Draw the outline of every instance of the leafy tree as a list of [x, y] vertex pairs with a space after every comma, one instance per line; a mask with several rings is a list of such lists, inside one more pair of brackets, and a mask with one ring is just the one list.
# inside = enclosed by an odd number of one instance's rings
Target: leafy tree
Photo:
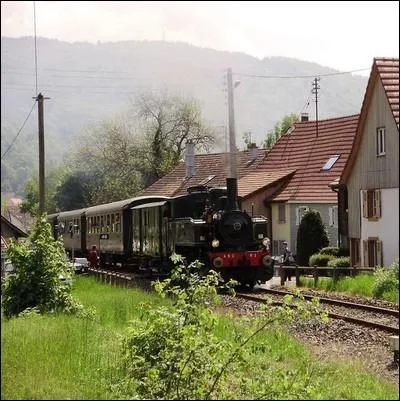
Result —
[[61, 311], [76, 312], [82, 307], [71, 297], [71, 287], [61, 282], [59, 277], [71, 278], [73, 273], [65, 258], [65, 252], [61, 240], [54, 240], [50, 225], [46, 220], [46, 216], [42, 215], [37, 221], [36, 226], [27, 240], [23, 242], [11, 241], [7, 250], [7, 256], [16, 269], [16, 273], [7, 277], [2, 284], [2, 307], [6, 317], [17, 316], [28, 309], [36, 311], [40, 313]]
[[262, 145], [264, 149], [271, 149], [281, 136], [285, 134], [293, 124], [300, 121], [300, 118], [298, 114], [290, 113], [292, 114], [285, 115], [280, 122], [276, 123], [273, 130], [269, 130], [265, 139]]
[[143, 165], [143, 155], [138, 143], [138, 138], [133, 135], [131, 129], [125, 120], [117, 119], [106, 121], [90, 126], [82, 137], [78, 150], [68, 158], [68, 164], [74, 174], [60, 186], [57, 200], [61, 200], [70, 186], [82, 178], [84, 180], [76, 192], [76, 199], [71, 199], [68, 203], [87, 203], [81, 207], [95, 204], [111, 202], [136, 196], [143, 187], [141, 172]]
[[323, 248], [329, 246], [329, 241], [325, 227], [323, 224], [321, 217], [318, 211], [312, 210], [308, 210], [303, 216], [297, 232], [296, 260], [299, 266], [308, 266], [309, 262], [310, 256], [318, 252]]
[[[57, 188], [62, 182], [64, 180], [67, 173], [65, 167], [61, 165], [58, 168], [50, 168], [45, 179], [45, 208], [48, 213], [56, 212], [58, 206], [55, 199], [55, 195]], [[30, 213], [33, 217], [37, 215], [39, 207], [39, 181], [37, 176], [31, 176], [25, 184], [25, 198], [22, 203], [20, 208], [22, 213]]]
[[166, 94], [142, 93], [137, 96], [133, 106], [135, 115], [139, 119], [141, 132], [143, 132], [142, 154], [145, 159], [146, 173], [145, 171], [146, 186], [150, 184], [163, 176], [179, 163], [182, 157], [185, 144], [187, 140], [191, 139], [197, 149], [210, 150], [215, 141], [215, 132], [205, 125], [199, 103], [193, 99], [187, 99], [177, 96], [170, 96]]

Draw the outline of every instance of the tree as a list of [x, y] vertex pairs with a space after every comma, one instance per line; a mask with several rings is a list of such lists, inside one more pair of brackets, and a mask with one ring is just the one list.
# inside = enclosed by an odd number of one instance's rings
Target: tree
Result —
[[121, 118], [115, 118], [114, 120], [104, 121], [89, 127], [82, 136], [80, 144], [75, 153], [71, 154], [68, 160], [68, 164], [73, 172], [72, 176], [65, 182], [58, 195], [59, 200], [63, 198], [69, 186], [81, 179], [85, 180], [81, 185], [76, 199], [70, 199], [69, 203], [77, 203], [81, 201], [86, 203], [80, 207], [111, 202], [136, 196], [143, 188], [141, 172], [143, 168], [143, 156], [138, 137], [134, 135], [128, 123]]
[[177, 96], [172, 96], [165, 94], [151, 93], [142, 93], [138, 95], [133, 105], [135, 116], [139, 119], [141, 131], [144, 133], [142, 145], [142, 154], [145, 158], [145, 165], [148, 170], [144, 173], [146, 180], [146, 186], [163, 176], [178, 164], [183, 156], [183, 152], [186, 141], [191, 139], [197, 149], [210, 150], [215, 141], [215, 132], [205, 124], [202, 117], [202, 112], [199, 103], [193, 99], [187, 99]]
[[318, 211], [310, 210], [304, 214], [298, 229], [297, 236], [296, 259], [298, 265], [303, 266], [308, 266], [310, 256], [318, 252], [323, 248], [329, 246], [329, 241], [325, 227], [323, 224], [321, 217]]
[[298, 114], [290, 113], [292, 114], [285, 115], [280, 122], [276, 123], [273, 130], [269, 130], [266, 137], [263, 142], [262, 147], [270, 150], [279, 139], [282, 135], [286, 134], [290, 127], [295, 123], [300, 121], [300, 118]]
[[2, 307], [6, 317], [17, 316], [28, 309], [33, 309], [41, 313], [62, 311], [77, 312], [81, 306], [71, 297], [71, 286], [60, 282], [60, 276], [72, 278], [72, 272], [65, 258], [64, 249], [61, 239], [54, 240], [50, 224], [46, 221], [46, 215], [42, 215], [38, 219], [32, 234], [23, 242], [11, 241], [7, 250], [7, 256], [15, 267], [15, 275], [8, 276], [2, 284]]
[[[55, 168], [49, 169], [48, 173], [45, 180], [45, 208], [48, 213], [56, 212], [58, 206], [55, 199], [55, 194], [58, 187], [63, 181], [67, 173], [65, 166], [62, 165]], [[39, 182], [37, 176], [31, 176], [26, 183], [24, 188], [25, 196], [20, 208], [22, 213], [28, 213], [32, 216], [36, 216], [39, 209]]]

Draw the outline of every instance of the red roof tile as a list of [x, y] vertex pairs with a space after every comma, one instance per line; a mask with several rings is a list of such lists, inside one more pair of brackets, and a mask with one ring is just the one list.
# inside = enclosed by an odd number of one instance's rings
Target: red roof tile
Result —
[[264, 188], [294, 173], [295, 170], [288, 169], [290, 170], [264, 171], [266, 170], [258, 171], [254, 171], [247, 174], [241, 178], [238, 182], [238, 195], [244, 198], [254, 193], [259, 190]]
[[[186, 173], [185, 164], [181, 163], [170, 172], [147, 188], [142, 193], [142, 195], [157, 195], [172, 196], [186, 194], [189, 187], [199, 185], [206, 181], [208, 182], [205, 184], [213, 187], [226, 186], [226, 178], [228, 175], [228, 157], [227, 153], [216, 153], [214, 154], [199, 154], [195, 155], [195, 174], [190, 178], [185, 177]], [[250, 151], [241, 151], [237, 153], [237, 177], [239, 179], [249, 172], [254, 170], [258, 162], [262, 160], [264, 156], [264, 151], [260, 150], [257, 159], [252, 163], [249, 156]]]
[[396, 122], [397, 126], [399, 126], [399, 58], [375, 58], [373, 63], [375, 64], [380, 78], [384, 88]]
[[[279, 194], [273, 198], [278, 201], [288, 200], [313, 201], [337, 201], [337, 194], [329, 188], [329, 184], [341, 175], [351, 150], [356, 132], [359, 114], [350, 116], [322, 120], [318, 120], [318, 137], [316, 121], [299, 122], [294, 125], [294, 130], [289, 134], [283, 135], [267, 155], [264, 161], [257, 166], [257, 170], [261, 169], [272, 172], [284, 169], [297, 170], [293, 176]], [[328, 171], [321, 170], [332, 155], [341, 155]]]
[[374, 58], [372, 67], [362, 105], [359, 122], [352, 152], [351, 153], [342, 175], [341, 181], [345, 183], [349, 176], [357, 156], [357, 150], [360, 144], [369, 107], [372, 100], [373, 92], [377, 78], [381, 80], [383, 86], [395, 120], [398, 128], [399, 126], [399, 58]]

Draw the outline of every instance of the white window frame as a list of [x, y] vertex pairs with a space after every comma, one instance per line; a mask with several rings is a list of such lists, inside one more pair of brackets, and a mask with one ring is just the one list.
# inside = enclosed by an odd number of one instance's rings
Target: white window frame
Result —
[[377, 156], [384, 156], [385, 154], [385, 129], [384, 127], [381, 127], [377, 128], [377, 137], [376, 141], [377, 145]]

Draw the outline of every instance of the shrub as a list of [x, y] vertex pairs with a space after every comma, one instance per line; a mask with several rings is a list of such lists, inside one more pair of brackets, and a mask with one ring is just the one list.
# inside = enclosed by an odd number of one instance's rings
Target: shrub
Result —
[[[309, 380], [312, 373], [307, 370], [302, 378], [292, 371], [287, 372], [286, 367], [277, 367], [273, 371], [271, 366], [263, 367], [263, 372], [267, 369], [270, 383], [263, 374], [257, 374], [250, 379], [247, 375], [253, 372], [252, 367], [247, 364], [250, 353], [259, 355], [267, 348], [266, 344], [254, 341], [251, 346], [247, 347], [258, 333], [273, 326], [281, 328], [283, 323], [287, 323], [296, 317], [302, 319], [311, 319], [319, 315], [326, 321], [326, 313], [320, 314], [317, 298], [311, 303], [305, 303], [303, 296], [286, 295], [285, 300], [285, 307], [277, 310], [268, 310], [253, 321], [247, 319], [242, 331], [233, 328], [234, 345], [218, 338], [214, 333], [216, 318], [211, 308], [212, 304], [218, 300], [217, 287], [221, 281], [220, 275], [211, 270], [205, 275], [200, 274], [201, 264], [196, 261], [187, 266], [178, 265], [173, 272], [171, 278], [154, 284], [156, 291], [163, 297], [169, 295], [174, 303], [174, 307], [143, 308], [143, 320], [134, 322], [126, 336], [122, 340], [122, 349], [123, 355], [121, 368], [126, 374], [125, 378], [115, 385], [114, 390], [117, 400], [122, 394], [124, 399], [174, 399], [179, 400], [198, 399], [202, 400], [217, 399], [270, 399], [286, 397], [293, 399], [302, 399], [310, 389]], [[287, 388], [287, 377], [295, 377], [295, 384]], [[182, 257], [175, 256], [177, 262], [182, 263]], [[178, 286], [174, 283], [180, 283], [185, 285]], [[264, 311], [269, 305], [263, 305]], [[244, 398], [250, 394], [252, 398]]]
[[311, 210], [304, 214], [297, 233], [297, 243], [296, 256], [297, 264], [301, 266], [305, 266], [308, 265], [310, 256], [320, 251], [321, 248], [329, 246], [329, 240], [319, 212]]
[[399, 291], [399, 261], [397, 260], [391, 264], [388, 268], [378, 268], [374, 275], [376, 279], [372, 292], [374, 298], [381, 298], [384, 293], [394, 291], [392, 292]]
[[62, 241], [53, 239], [50, 225], [43, 214], [37, 221], [34, 229], [25, 242], [11, 241], [7, 251], [7, 256], [15, 267], [15, 274], [5, 278], [2, 284], [2, 306], [4, 314], [7, 318], [20, 315], [25, 309], [35, 310], [41, 313], [55, 311], [81, 312], [81, 305], [72, 299], [71, 286], [61, 282], [60, 277], [71, 278], [73, 272], [65, 259]]
[[328, 261], [327, 267], [350, 267], [350, 257], [341, 257], [337, 258], [334, 258]]
[[309, 260], [309, 266], [314, 266], [323, 267], [327, 266], [328, 262], [333, 259], [334, 259], [334, 256], [326, 254], [323, 254], [317, 253], [313, 255], [312, 255]]
[[331, 255], [335, 257], [338, 257], [339, 255], [339, 248], [337, 247], [325, 247], [321, 249], [319, 253], [325, 255]]

